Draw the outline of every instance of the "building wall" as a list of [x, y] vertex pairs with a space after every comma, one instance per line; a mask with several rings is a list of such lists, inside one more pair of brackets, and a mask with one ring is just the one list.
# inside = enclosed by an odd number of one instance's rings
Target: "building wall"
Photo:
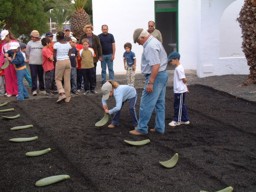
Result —
[[[179, 14], [178, 18], [179, 26], [179, 50], [182, 56], [181, 61], [186, 69], [196, 70], [198, 76], [203, 77], [216, 75], [235, 74], [248, 74], [249, 70], [245, 59], [241, 50], [241, 30], [236, 20], [244, 0], [179, 0]], [[154, 6], [154, 0], [132, 0], [128, 1], [120, 0], [93, 0], [93, 17], [94, 33], [97, 34], [101, 33], [101, 24], [108, 24], [110, 33], [114, 35], [116, 42], [116, 58], [114, 62], [114, 69], [116, 73], [124, 73], [122, 56], [124, 51], [123, 44], [130, 41], [133, 45], [133, 50], [137, 57], [137, 72], [140, 72], [140, 65], [141, 55], [143, 48], [137, 44], [132, 43], [132, 37], [134, 29], [141, 27], [147, 29], [147, 21], [155, 19]], [[97, 68], [97, 74], [101, 73], [100, 62]]]
[[[143, 28], [147, 29], [147, 22], [150, 20], [154, 20], [154, 0], [131, 0], [127, 1], [121, 0], [93, 0], [93, 16], [94, 34], [101, 34], [101, 25], [106, 23], [109, 27], [109, 32], [113, 34], [115, 38], [116, 44], [116, 57], [114, 61], [114, 67], [115, 73], [125, 73], [123, 62], [124, 44], [127, 42], [131, 42], [133, 47], [132, 46], [132, 51], [135, 52], [137, 59], [137, 72], [140, 72], [140, 63], [142, 50], [142, 46], [133, 43], [133, 33], [136, 28]], [[97, 74], [101, 73], [100, 61], [97, 67]]]

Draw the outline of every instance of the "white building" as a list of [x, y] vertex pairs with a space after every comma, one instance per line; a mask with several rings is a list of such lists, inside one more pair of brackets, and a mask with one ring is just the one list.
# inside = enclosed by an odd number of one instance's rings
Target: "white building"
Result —
[[[248, 74], [249, 70], [243, 53], [241, 49], [242, 40], [241, 35], [241, 30], [237, 18], [243, 4], [244, 0], [128, 0], [93, 0], [93, 16], [94, 34], [101, 34], [101, 25], [106, 23], [109, 27], [109, 32], [114, 35], [116, 42], [116, 58], [114, 62], [114, 67], [115, 73], [124, 73], [123, 62], [122, 56], [124, 51], [123, 45], [127, 42], [131, 42], [133, 45], [132, 51], [136, 52], [138, 73], [140, 70], [140, 63], [143, 47], [133, 43], [133, 33], [136, 28], [142, 28], [147, 29], [147, 22], [153, 19], [156, 23], [156, 28], [162, 32], [164, 46], [168, 55], [173, 49], [177, 49], [181, 55], [181, 61], [186, 69], [195, 70], [199, 77], [230, 74]], [[100, 63], [97, 69], [97, 74], [101, 73]]]

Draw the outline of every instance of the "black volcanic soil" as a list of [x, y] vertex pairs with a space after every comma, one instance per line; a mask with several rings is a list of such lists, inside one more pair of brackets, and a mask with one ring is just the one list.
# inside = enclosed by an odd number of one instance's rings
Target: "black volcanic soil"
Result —
[[[228, 186], [233, 186], [235, 192], [256, 192], [256, 104], [215, 90], [211, 88], [198, 85], [189, 86], [190, 92], [187, 96], [187, 103], [191, 122], [188, 126], [183, 125], [173, 128], [168, 126], [173, 114], [173, 94], [171, 86], [167, 88], [166, 101], [166, 133], [162, 135], [155, 133], [150, 133], [146, 136], [135, 136], [129, 135], [129, 130], [133, 129], [130, 122], [127, 104], [123, 107], [121, 117], [121, 125], [111, 130], [105, 126], [97, 129], [94, 125], [103, 115], [100, 95], [76, 96], [68, 103], [56, 104], [56, 99], [47, 98], [20, 102], [14, 101], [0, 109], [15, 107], [15, 112], [0, 113], [0, 115], [13, 115], [20, 113], [21, 117], [14, 120], [4, 120], [0, 117], [0, 157], [1, 167], [0, 192], [7, 192], [136, 192], [197, 192], [201, 190], [214, 191], [222, 189]], [[59, 174], [69, 174], [72, 178], [46, 187], [35, 187], [34, 183], [41, 178]], [[172, 157], [176, 153], [180, 154], [178, 164], [173, 169], [167, 169], [160, 166], [159, 161], [166, 160]], [[52, 148], [51, 152], [42, 156], [31, 158], [24, 156], [27, 151], [43, 149], [48, 147]], [[131, 140], [140, 140], [148, 138], [152, 141], [147, 145], [139, 147], [130, 146], [122, 141], [126, 139]], [[10, 143], [9, 139], [15, 137], [28, 137], [36, 135], [40, 138], [36, 141], [21, 143]], [[35, 128], [17, 131], [9, 131], [12, 126], [33, 124]], [[154, 124], [154, 114], [149, 124], [151, 128]], [[108, 105], [115, 105], [112, 98]], [[137, 89], [140, 98], [142, 90]], [[139, 109], [139, 98], [136, 108]]]

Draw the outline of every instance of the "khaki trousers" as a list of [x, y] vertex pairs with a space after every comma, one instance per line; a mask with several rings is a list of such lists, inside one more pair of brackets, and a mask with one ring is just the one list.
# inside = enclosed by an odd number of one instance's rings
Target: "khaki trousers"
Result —
[[[57, 88], [59, 94], [61, 93], [65, 93], [67, 99], [71, 97], [71, 92], [70, 94], [71, 88], [70, 82], [71, 70], [71, 64], [69, 59], [65, 60], [58, 61], [56, 62], [55, 73], [55, 80]], [[62, 81], [64, 77], [64, 87], [63, 89]]]

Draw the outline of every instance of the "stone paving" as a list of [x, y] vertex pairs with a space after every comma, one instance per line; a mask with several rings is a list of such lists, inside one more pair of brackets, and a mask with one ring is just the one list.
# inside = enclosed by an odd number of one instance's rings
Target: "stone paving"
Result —
[[[247, 86], [242, 86], [243, 81], [247, 78], [247, 75], [232, 75], [214, 76], [202, 78], [198, 78], [196, 75], [195, 71], [191, 70], [187, 70], [186, 75], [188, 80], [188, 84], [192, 85], [193, 84], [198, 84], [208, 86], [213, 88], [217, 90], [225, 92], [235, 96], [236, 97], [244, 99], [250, 101], [256, 102], [256, 86], [255, 84]], [[140, 73], [136, 74], [135, 87], [138, 88], [142, 88], [144, 84], [144, 76]], [[117, 81], [121, 84], [126, 84], [126, 76], [123, 74], [116, 74], [115, 77], [116, 81]], [[168, 70], [169, 76], [168, 86], [172, 86], [173, 84], [173, 70]], [[14, 97], [9, 97], [11, 98], [4, 97], [0, 97], [0, 102], [7, 101], [14, 101], [17, 99]], [[99, 74], [97, 77], [97, 91], [100, 92], [101, 81], [101, 77]], [[44, 98], [48, 97], [43, 95], [40, 95], [36, 96], [30, 96], [29, 100], [30, 99], [37, 99]], [[54, 95], [50, 97], [56, 97], [57, 99], [57, 95]]]

